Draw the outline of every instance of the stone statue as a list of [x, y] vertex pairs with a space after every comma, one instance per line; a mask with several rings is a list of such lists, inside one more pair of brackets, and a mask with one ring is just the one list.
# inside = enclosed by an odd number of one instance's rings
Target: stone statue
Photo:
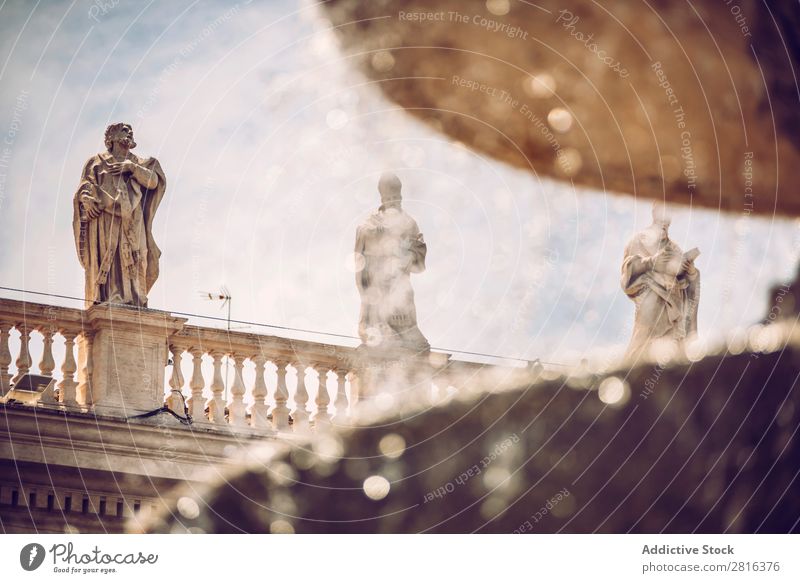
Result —
[[684, 253], [679, 246], [670, 239], [668, 231], [671, 220], [663, 203], [654, 203], [653, 208], [653, 223], [630, 240], [625, 249], [622, 267], [621, 285], [625, 293], [634, 301], [636, 308], [633, 334], [627, 352], [628, 357], [636, 359], [652, 340], [667, 339], [675, 341], [681, 352], [686, 339], [697, 332], [697, 319], [700, 285], [699, 271], [694, 265], [694, 260], [700, 254], [696, 248]]
[[427, 248], [416, 222], [401, 207], [401, 182], [395, 174], [385, 173], [380, 178], [378, 187], [382, 203], [378, 210], [372, 213], [357, 229], [355, 246], [356, 268], [356, 283], [361, 299], [359, 335], [365, 346], [390, 352], [397, 349], [419, 353], [429, 351], [430, 345], [418, 328], [410, 274], [424, 272]]
[[80, 185], [73, 199], [73, 229], [79, 259], [85, 271], [85, 295], [87, 307], [97, 303], [123, 304], [141, 307], [147, 307], [147, 295], [158, 276], [160, 251], [152, 236], [152, 221], [166, 189], [166, 178], [156, 158], [141, 159], [130, 151], [136, 146], [130, 124], [116, 123], [107, 127], [105, 134], [107, 151], [94, 156], [85, 164]]

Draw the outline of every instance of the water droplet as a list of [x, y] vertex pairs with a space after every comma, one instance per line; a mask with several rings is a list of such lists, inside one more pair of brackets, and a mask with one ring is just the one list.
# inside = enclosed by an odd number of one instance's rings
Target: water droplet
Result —
[[374, 474], [366, 479], [363, 484], [363, 489], [368, 498], [375, 500], [381, 500], [387, 496], [390, 490], [390, 482], [385, 478]]
[[573, 124], [573, 117], [571, 113], [565, 109], [560, 107], [552, 109], [548, 114], [547, 117], [548, 122], [553, 129], [561, 133], [565, 133], [570, 130]]
[[176, 506], [179, 513], [186, 519], [193, 520], [199, 516], [200, 512], [199, 506], [194, 499], [187, 497], [181, 497], [178, 501]]
[[498, 16], [502, 16], [508, 14], [510, 10], [510, 4], [509, 0], [486, 0], [486, 6], [487, 10], [491, 13]]
[[395, 60], [392, 54], [388, 51], [382, 50], [374, 53], [371, 59], [371, 64], [374, 70], [378, 72], [386, 72], [392, 69], [395, 64]]
[[555, 93], [557, 86], [556, 82], [553, 76], [548, 73], [541, 73], [541, 74], [530, 77], [524, 85], [524, 89], [530, 96], [538, 98], [546, 98], [551, 96]]
[[294, 534], [295, 531], [292, 525], [288, 521], [284, 520], [275, 520], [270, 525], [270, 532], [273, 534]]
[[609, 405], [617, 406], [621, 406], [628, 400], [630, 393], [627, 383], [617, 377], [612, 376], [603, 380], [598, 389], [598, 395], [601, 401]]
[[703, 338], [696, 337], [686, 343], [686, 349], [685, 349], [687, 358], [692, 362], [696, 362], [703, 359], [706, 355], [708, 351], [708, 347], [707, 343]]
[[379, 449], [384, 456], [391, 459], [399, 458], [404, 452], [406, 447], [406, 443], [403, 437], [396, 433], [392, 433], [382, 437], [379, 443]]

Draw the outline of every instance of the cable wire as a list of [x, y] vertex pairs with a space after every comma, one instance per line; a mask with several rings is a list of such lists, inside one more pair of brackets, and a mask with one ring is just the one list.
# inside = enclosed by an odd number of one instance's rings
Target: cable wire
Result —
[[[242, 320], [238, 320], [192, 313], [179, 311], [165, 310], [159, 310], [182, 316], [204, 319], [223, 322], [228, 322], [250, 326], [256, 326], [279, 330], [310, 334], [352, 340], [360, 340], [358, 337], [344, 334], [291, 327], [281, 325]], [[540, 359], [529, 359], [448, 348], [432, 347], [433, 350], [450, 353], [508, 360], [530, 363], [537, 362], [551, 366], [568, 367], [566, 364], [544, 361]], [[0, 286], [0, 290], [79, 301], [86, 303], [86, 298], [10, 287]], [[96, 304], [102, 304], [114, 307], [122, 307], [130, 309], [131, 305], [106, 302], [92, 302]]]

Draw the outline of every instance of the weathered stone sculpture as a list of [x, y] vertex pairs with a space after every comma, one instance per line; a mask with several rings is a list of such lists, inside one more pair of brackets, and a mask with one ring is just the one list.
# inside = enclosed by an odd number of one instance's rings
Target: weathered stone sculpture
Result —
[[673, 340], [681, 350], [687, 337], [696, 333], [700, 283], [699, 271], [694, 265], [694, 259], [700, 254], [696, 248], [684, 253], [679, 246], [670, 239], [668, 231], [671, 221], [664, 205], [660, 203], [653, 203], [653, 223], [630, 240], [625, 249], [622, 270], [621, 284], [624, 291], [635, 303], [636, 309], [633, 334], [627, 352], [628, 357], [636, 359], [653, 340], [662, 339]]
[[85, 272], [85, 295], [87, 307], [97, 303], [125, 304], [141, 307], [147, 307], [147, 295], [158, 276], [160, 251], [153, 238], [152, 231], [153, 218], [165, 192], [166, 178], [156, 158], [141, 159], [130, 151], [136, 146], [131, 125], [116, 122], [106, 128], [105, 143], [108, 151], [92, 156], [85, 165], [80, 184], [73, 201], [73, 228], [78, 255]]
[[424, 272], [427, 248], [416, 222], [401, 207], [401, 182], [395, 174], [387, 173], [381, 176], [379, 184], [382, 205], [358, 227], [355, 245], [356, 269], [356, 282], [361, 298], [361, 309], [359, 327], [359, 336], [366, 347], [386, 352], [398, 351], [420, 353], [429, 351], [430, 345], [418, 328], [410, 274]]

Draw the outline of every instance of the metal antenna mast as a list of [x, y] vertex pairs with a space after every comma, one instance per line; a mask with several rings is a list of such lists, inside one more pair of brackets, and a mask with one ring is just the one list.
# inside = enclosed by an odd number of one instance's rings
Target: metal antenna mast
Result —
[[[204, 298], [213, 301], [222, 301], [221, 309], [227, 307], [227, 331], [231, 332], [231, 311], [232, 297], [227, 287], [223, 285], [218, 293], [208, 292], [200, 292]], [[224, 392], [224, 399], [227, 404], [228, 398], [228, 379], [230, 358], [226, 356], [225, 361]]]

